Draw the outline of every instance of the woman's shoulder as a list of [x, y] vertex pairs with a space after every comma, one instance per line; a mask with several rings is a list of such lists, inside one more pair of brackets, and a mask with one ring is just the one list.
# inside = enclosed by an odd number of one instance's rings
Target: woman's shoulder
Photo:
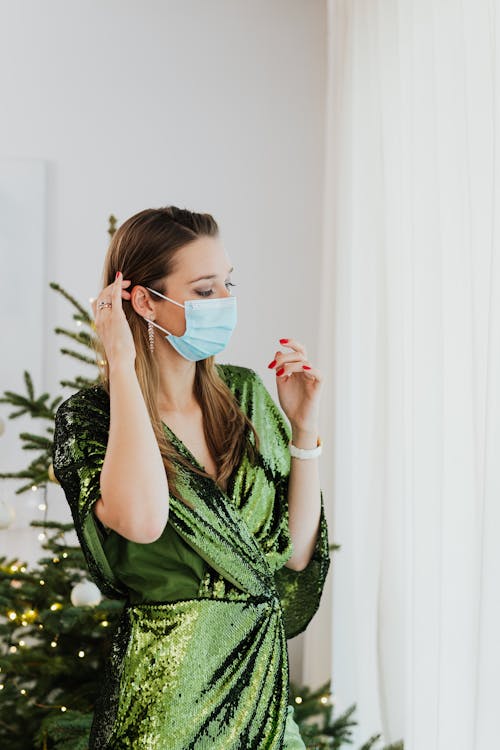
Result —
[[101, 384], [94, 384], [82, 388], [72, 394], [60, 403], [56, 411], [56, 421], [80, 418], [80, 419], [91, 420], [98, 418], [101, 422], [103, 417], [109, 416], [109, 394]]
[[240, 404], [247, 412], [251, 411], [253, 416], [260, 414], [266, 423], [271, 416], [281, 422], [283, 421], [280, 409], [271, 395], [262, 378], [255, 369], [243, 366], [231, 364], [217, 365], [222, 377], [237, 398]]
[[228, 363], [216, 363], [216, 367], [222, 379], [225, 383], [240, 401], [245, 401], [253, 396], [256, 388], [262, 382], [256, 371], [249, 367]]
[[221, 375], [226, 379], [237, 380], [242, 381], [250, 379], [256, 374], [254, 370], [248, 367], [243, 366], [230, 363], [215, 363], [215, 366]]

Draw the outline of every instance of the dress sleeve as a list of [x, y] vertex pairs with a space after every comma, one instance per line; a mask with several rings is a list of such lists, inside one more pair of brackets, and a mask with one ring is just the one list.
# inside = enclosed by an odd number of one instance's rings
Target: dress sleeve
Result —
[[72, 516], [75, 528], [91, 577], [104, 595], [110, 598], [124, 598], [126, 591], [113, 573], [103, 549], [103, 543], [107, 530], [91, 510], [100, 495], [100, 475], [105, 455], [109, 431], [109, 397], [105, 390], [98, 385], [80, 390], [61, 403], [56, 412], [52, 456], [54, 473], [64, 491]]
[[283, 549], [283, 539], [286, 537], [288, 552], [285, 556], [277, 557], [281, 562], [274, 569], [274, 579], [281, 601], [287, 638], [291, 638], [305, 630], [319, 606], [330, 563], [330, 557], [327, 522], [325, 514], [322, 488], [320, 491], [321, 509], [319, 530], [312, 556], [305, 569], [298, 571], [286, 567], [285, 563], [293, 553], [293, 545], [288, 526], [288, 483], [291, 465], [291, 457], [288, 444], [291, 439], [291, 429], [288, 422], [268, 391], [259, 375], [253, 370], [253, 393], [252, 420], [258, 432], [260, 441], [260, 450], [275, 487], [274, 514], [277, 520], [273, 540]]

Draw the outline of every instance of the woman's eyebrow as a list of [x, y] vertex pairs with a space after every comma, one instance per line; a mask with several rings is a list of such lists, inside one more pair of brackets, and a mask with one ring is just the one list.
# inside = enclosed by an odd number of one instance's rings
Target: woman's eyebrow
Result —
[[[206, 275], [198, 277], [187, 283], [194, 283], [200, 280], [207, 280], [217, 278], [217, 274], [214, 274], [210, 275]], [[233, 266], [229, 269], [228, 274], [232, 272], [234, 270], [234, 266]]]

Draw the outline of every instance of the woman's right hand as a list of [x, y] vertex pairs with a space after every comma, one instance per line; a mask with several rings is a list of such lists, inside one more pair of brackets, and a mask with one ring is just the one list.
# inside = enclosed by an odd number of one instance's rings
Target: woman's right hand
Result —
[[[96, 332], [104, 347], [109, 367], [118, 363], [129, 363], [134, 365], [136, 354], [135, 346], [131, 330], [122, 307], [122, 297], [129, 300], [132, 296], [124, 287], [129, 286], [132, 280], [123, 280], [121, 272], [118, 272], [115, 281], [103, 289], [96, 299], [91, 300]], [[111, 307], [99, 307], [99, 302], [111, 302]]]

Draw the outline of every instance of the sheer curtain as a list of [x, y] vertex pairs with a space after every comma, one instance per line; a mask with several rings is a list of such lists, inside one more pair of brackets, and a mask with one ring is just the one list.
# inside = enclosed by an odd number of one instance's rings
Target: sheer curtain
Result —
[[[332, 461], [322, 464], [323, 485], [333, 499], [332, 540], [343, 547], [333, 555], [332, 596], [332, 675], [337, 711], [357, 703], [355, 741], [360, 743], [379, 730], [387, 743], [404, 738], [406, 750], [488, 750], [499, 745], [498, 713], [500, 658], [500, 264], [498, 248], [499, 106], [499, 8], [487, 0], [329, 0], [328, 107], [320, 362], [330, 385], [324, 404], [322, 432]], [[325, 677], [325, 666], [314, 656], [318, 630], [326, 628], [326, 617], [306, 634], [305, 651], [309, 679]]]

